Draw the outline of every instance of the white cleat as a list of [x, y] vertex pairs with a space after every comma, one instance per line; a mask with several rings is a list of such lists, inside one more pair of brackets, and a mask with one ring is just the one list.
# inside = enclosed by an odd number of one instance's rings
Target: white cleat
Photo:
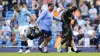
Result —
[[70, 51], [67, 52], [69, 53], [74, 53], [74, 52], [70, 50]]
[[24, 51], [21, 49], [17, 52], [22, 53]]
[[26, 50], [25, 54], [30, 53], [30, 50]]

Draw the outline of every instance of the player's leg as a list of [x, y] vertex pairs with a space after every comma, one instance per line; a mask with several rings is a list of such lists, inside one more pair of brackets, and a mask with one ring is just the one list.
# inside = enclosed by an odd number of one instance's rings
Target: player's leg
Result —
[[22, 53], [23, 51], [23, 46], [27, 47], [26, 48], [26, 52], [24, 53], [26, 53], [30, 52], [27, 41], [24, 36], [23, 34], [21, 37], [22, 38], [21, 41], [21, 46], [22, 46], [20, 50], [17, 52]]
[[72, 37], [68, 36], [67, 35], [68, 39], [68, 53], [72, 52], [71, 48], [72, 44], [71, 46], [72, 41], [71, 43], [72, 40]]
[[42, 42], [41, 43], [38, 47], [39, 50], [43, 53], [42, 47], [44, 46], [44, 41]]
[[26, 53], [30, 53], [29, 46], [28, 47], [28, 42], [26, 40], [24, 44], [26, 48], [25, 54]]
[[44, 41], [44, 52], [47, 52], [48, 40], [48, 38], [45, 38]]
[[66, 27], [65, 29], [63, 26], [63, 29], [61, 39], [62, 37], [61, 42], [57, 47], [57, 52], [61, 52], [61, 48], [64, 43], [69, 39], [67, 39], [67, 35], [68, 31]]
[[43, 53], [42, 47], [44, 46], [44, 34], [45, 34], [44, 30], [40, 30], [42, 31], [42, 35], [41, 35], [39, 40], [38, 43], [39, 47], [38, 45], [39, 52], [40, 51]]
[[23, 52], [23, 48], [24, 44], [22, 40], [21, 43], [21, 47], [19, 51], [17, 52], [22, 53]]
[[72, 51], [77, 53], [82, 51], [83, 50], [78, 50], [75, 45], [74, 39], [72, 37], [72, 42], [71, 43], [72, 47]]
[[57, 47], [57, 52], [62, 52], [61, 48], [64, 43], [66, 43], [67, 39], [67, 37], [63, 37], [61, 40], [61, 42]]
[[78, 50], [75, 45], [74, 40], [72, 36], [73, 36], [72, 30], [69, 26], [68, 31], [69, 41], [68, 46], [71, 47], [69, 46], [71, 46], [73, 50], [70, 51], [70, 48], [69, 49], [68, 53], [69, 52], [71, 52], [72, 52], [72, 51], [77, 53], [82, 51], [80, 50]]
[[32, 39], [28, 39], [27, 41], [28, 45], [28, 47], [32, 49], [33, 51], [34, 47], [33, 46], [34, 44]]
[[[23, 34], [23, 36], [26, 40], [25, 39], [25, 44], [24, 44], [26, 48], [26, 49], [25, 53], [29, 53], [30, 52], [28, 44], [29, 45], [30, 45], [32, 48], [33, 46], [32, 47], [33, 43], [33, 41], [31, 40], [29, 40], [29, 43], [26, 36], [27, 35], [27, 31], [29, 27], [27, 24], [26, 27], [25, 25], [23, 30], [25, 31], [21, 34]], [[32, 45], [31, 45], [29, 44], [32, 44]]]
[[26, 28], [28, 28], [24, 26], [20, 26], [19, 28], [21, 40], [21, 46], [22, 46], [20, 50], [19, 51], [20, 53], [24, 51], [22, 50], [24, 45], [26, 48], [26, 52], [24, 53], [26, 53], [30, 52], [26, 38]]
[[30, 52], [27, 41], [25, 35], [21, 35], [22, 40], [21, 43], [22, 46], [20, 50], [24, 49], [23, 48], [24, 45], [26, 48], [26, 52], [24, 53], [29, 53]]
[[45, 35], [44, 44], [44, 53], [48, 53], [48, 52], [47, 48], [48, 44], [52, 38], [51, 37], [51, 31], [45, 31]]
[[42, 48], [44, 45], [44, 38], [45, 37], [41, 36], [38, 41], [38, 45], [40, 46], [37, 47]]

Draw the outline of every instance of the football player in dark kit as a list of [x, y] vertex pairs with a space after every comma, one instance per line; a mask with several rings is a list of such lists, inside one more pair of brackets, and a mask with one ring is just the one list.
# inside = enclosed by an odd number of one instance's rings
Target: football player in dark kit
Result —
[[72, 29], [71, 20], [75, 20], [73, 13], [76, 11], [78, 11], [78, 8], [77, 7], [72, 5], [73, 4], [69, 4], [67, 5], [65, 10], [63, 10], [63, 12], [61, 16], [62, 24], [62, 34], [61, 38], [62, 36], [62, 41], [61, 42], [58, 46], [57, 48], [57, 52], [61, 52], [61, 46], [65, 43], [67, 43], [66, 47], [67, 45], [68, 47], [68, 53], [71, 52], [76, 52], [77, 53], [82, 51], [80, 50], [78, 50], [75, 46], [73, 36]]

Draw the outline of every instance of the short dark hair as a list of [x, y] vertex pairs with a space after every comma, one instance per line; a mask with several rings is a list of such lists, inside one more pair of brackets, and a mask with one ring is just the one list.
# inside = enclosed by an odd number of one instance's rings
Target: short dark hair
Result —
[[72, 6], [71, 9], [72, 12], [77, 10], [79, 9], [75, 6]]
[[48, 7], [54, 5], [53, 3], [49, 3], [48, 6]]
[[28, 5], [25, 3], [20, 3], [20, 7], [21, 6], [27, 5], [26, 6]]
[[19, 8], [19, 4], [15, 4], [13, 7], [14, 9]]
[[69, 3], [65, 6], [67, 7], [71, 7], [72, 5], [73, 4]]
[[78, 10], [77, 6], [74, 5], [70, 3], [69, 2], [66, 6], [66, 8], [67, 6], [69, 11], [74, 12], [74, 11]]
[[15, 5], [19, 3], [15, 2], [11, 5], [14, 7], [14, 5]]

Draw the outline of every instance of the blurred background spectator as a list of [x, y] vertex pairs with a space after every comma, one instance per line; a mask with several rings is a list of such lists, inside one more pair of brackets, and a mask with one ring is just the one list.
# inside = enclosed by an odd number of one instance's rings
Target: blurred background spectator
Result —
[[80, 9], [82, 18], [85, 19], [87, 16], [88, 18], [88, 7], [85, 2], [84, 0], [81, 5], [80, 3]]
[[6, 33], [3, 33], [3, 34], [0, 39], [1, 39], [2, 43], [1, 42], [2, 46], [7, 46], [9, 43], [9, 35], [8, 37]]

